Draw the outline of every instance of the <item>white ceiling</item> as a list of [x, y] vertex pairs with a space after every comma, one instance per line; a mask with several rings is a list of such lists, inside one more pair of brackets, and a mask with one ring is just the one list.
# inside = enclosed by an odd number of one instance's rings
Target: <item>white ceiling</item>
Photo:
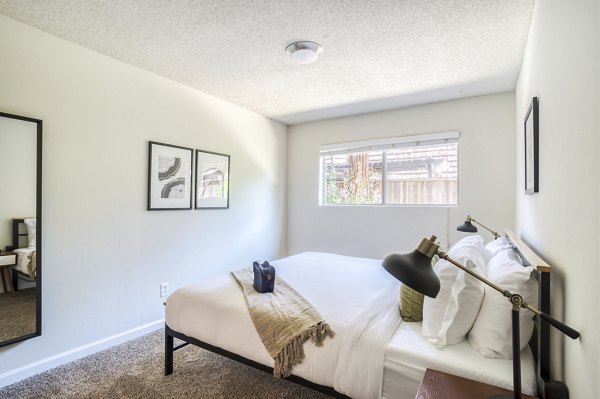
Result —
[[[522, 61], [535, 0], [389, 0], [385, 1], [261, 0], [0, 0], [0, 13], [70, 41], [184, 84], [279, 121], [289, 124], [472, 96], [514, 90]], [[310, 40], [321, 44], [325, 51], [315, 64], [295, 65], [285, 53], [286, 45], [299, 40]]]

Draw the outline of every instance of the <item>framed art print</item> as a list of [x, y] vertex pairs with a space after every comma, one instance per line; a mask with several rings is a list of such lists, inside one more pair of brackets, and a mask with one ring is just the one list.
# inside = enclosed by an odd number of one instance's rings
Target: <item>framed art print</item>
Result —
[[539, 191], [539, 115], [538, 98], [534, 97], [532, 100], [526, 115], [524, 123], [524, 134], [525, 144], [524, 148], [525, 158], [524, 170], [525, 174], [525, 194], [532, 194]]
[[230, 157], [229, 155], [200, 150], [196, 150], [196, 200], [195, 209], [204, 209], [229, 208], [229, 179]]
[[193, 150], [189, 148], [149, 141], [148, 191], [148, 210], [173, 210], [192, 209], [192, 172]]

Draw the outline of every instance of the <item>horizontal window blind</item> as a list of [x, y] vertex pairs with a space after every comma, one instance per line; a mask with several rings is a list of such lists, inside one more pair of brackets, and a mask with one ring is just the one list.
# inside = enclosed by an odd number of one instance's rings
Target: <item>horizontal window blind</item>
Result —
[[322, 145], [320, 148], [320, 156], [355, 153], [360, 152], [379, 151], [396, 148], [411, 147], [416, 147], [430, 145], [452, 143], [458, 142], [459, 135], [459, 131], [444, 132], [418, 135], [404, 136], [390, 138], [332, 144]]

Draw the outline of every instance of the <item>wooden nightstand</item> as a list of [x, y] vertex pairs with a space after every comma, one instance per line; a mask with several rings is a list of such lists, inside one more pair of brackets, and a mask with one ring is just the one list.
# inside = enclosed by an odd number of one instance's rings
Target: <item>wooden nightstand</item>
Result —
[[2, 285], [5, 292], [11, 292], [14, 297], [15, 293], [13, 289], [12, 281], [12, 277], [11, 266], [15, 265], [17, 260], [17, 254], [10, 252], [0, 252], [0, 274], [2, 281]]
[[[505, 395], [511, 399], [513, 396], [513, 392], [505, 389], [482, 383], [445, 373], [434, 370], [427, 369], [420, 386], [415, 399], [484, 399], [489, 395], [498, 394]], [[525, 399], [535, 399], [534, 397], [527, 395], [521, 395]]]

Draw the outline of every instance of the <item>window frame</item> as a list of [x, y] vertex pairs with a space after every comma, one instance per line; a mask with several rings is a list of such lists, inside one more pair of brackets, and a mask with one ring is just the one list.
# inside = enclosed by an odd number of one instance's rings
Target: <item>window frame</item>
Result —
[[[459, 147], [460, 132], [455, 130], [451, 131], [403, 136], [387, 138], [349, 142], [328, 144], [321, 145], [319, 151], [319, 191], [318, 206], [346, 207], [350, 206], [365, 207], [379, 206], [390, 207], [458, 207], [460, 202], [459, 179], [460, 172], [459, 163]], [[387, 199], [387, 150], [396, 148], [407, 147], [415, 147], [445, 143], [456, 142], [457, 146], [456, 152], [457, 160], [457, 171], [456, 204], [392, 204], [386, 203]], [[324, 167], [324, 157], [328, 155], [337, 155], [369, 151], [382, 151], [382, 172], [381, 203], [326, 203], [327, 183]]]

